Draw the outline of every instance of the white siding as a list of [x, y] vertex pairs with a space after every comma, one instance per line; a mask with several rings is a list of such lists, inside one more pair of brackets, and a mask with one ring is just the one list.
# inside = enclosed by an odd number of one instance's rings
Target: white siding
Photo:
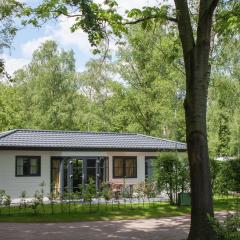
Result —
[[[40, 189], [39, 184], [44, 181], [46, 183], [45, 190], [46, 193], [49, 193], [50, 189], [50, 157], [49, 152], [40, 152], [36, 151], [32, 152], [28, 151], [0, 151], [0, 189], [4, 189], [11, 197], [19, 197], [22, 191], [26, 191], [28, 196], [33, 196], [36, 190]], [[27, 177], [15, 177], [15, 160], [17, 155], [32, 156], [41, 156], [41, 176]]]
[[[45, 190], [46, 194], [50, 192], [50, 162], [51, 156], [91, 156], [89, 157], [98, 156], [105, 156], [109, 157], [109, 181], [117, 183], [123, 183], [123, 179], [113, 179], [112, 175], [113, 171], [112, 166], [112, 156], [137, 156], [137, 178], [126, 179], [126, 184], [134, 184], [138, 182], [144, 181], [145, 177], [145, 156], [151, 156], [158, 155], [158, 153], [134, 152], [76, 152], [64, 151], [60, 152], [56, 151], [0, 151], [0, 189], [3, 189], [13, 198], [19, 197], [22, 191], [26, 191], [28, 196], [31, 197], [35, 192], [35, 191], [40, 189], [39, 184], [44, 181], [46, 183]], [[41, 156], [41, 176], [37, 177], [15, 177], [15, 160], [17, 155], [30, 156]]]

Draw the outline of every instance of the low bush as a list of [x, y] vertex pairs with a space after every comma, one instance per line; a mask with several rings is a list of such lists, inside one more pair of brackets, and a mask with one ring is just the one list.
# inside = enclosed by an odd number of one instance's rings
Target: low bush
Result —
[[218, 240], [239, 240], [240, 238], [240, 215], [239, 213], [237, 214], [231, 214], [226, 217], [223, 221], [220, 221], [216, 219], [211, 220], [213, 224], [214, 230], [216, 231]]

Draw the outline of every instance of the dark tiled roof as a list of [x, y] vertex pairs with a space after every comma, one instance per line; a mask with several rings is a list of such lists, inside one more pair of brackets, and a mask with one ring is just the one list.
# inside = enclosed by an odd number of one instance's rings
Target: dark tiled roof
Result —
[[89, 132], [67, 131], [43, 130], [16, 129], [8, 132], [0, 133], [0, 149], [18, 149], [61, 150], [114, 150], [145, 151], [152, 151], [175, 150], [176, 148], [181, 151], [186, 151], [186, 144], [184, 143], [153, 137], [140, 134], [128, 133], [99, 132]]

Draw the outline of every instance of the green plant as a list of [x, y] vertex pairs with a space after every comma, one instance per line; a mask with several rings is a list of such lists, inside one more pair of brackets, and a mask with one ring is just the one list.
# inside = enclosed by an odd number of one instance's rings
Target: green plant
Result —
[[3, 202], [4, 206], [8, 208], [8, 213], [10, 216], [11, 206], [11, 197], [9, 195], [5, 195], [3, 199]]
[[150, 198], [152, 198], [156, 196], [156, 185], [155, 181], [154, 181], [151, 179], [146, 179], [144, 187], [144, 195], [147, 197], [149, 206], [150, 206]]
[[212, 223], [213, 227], [217, 234], [217, 239], [220, 240], [239, 240], [240, 238], [240, 214], [238, 213], [236, 214], [231, 214], [226, 217], [223, 222], [218, 221], [220, 220], [210, 218], [210, 220]]
[[20, 197], [20, 201], [19, 208], [22, 209], [23, 208], [26, 215], [26, 211], [28, 204], [27, 206], [26, 196], [27, 198], [27, 193], [25, 190], [21, 192]]
[[67, 201], [68, 209], [68, 210], [69, 215], [71, 211], [71, 205], [73, 193], [71, 190], [72, 189], [67, 188], [63, 195], [63, 198]]
[[61, 213], [65, 212], [64, 211], [64, 204], [63, 206], [64, 198], [64, 194], [63, 193], [59, 193], [59, 197], [60, 203]]
[[134, 186], [134, 193], [135, 193], [138, 200], [138, 207], [140, 207], [140, 201], [142, 198], [143, 206], [144, 208], [144, 201], [145, 193], [144, 195], [145, 182], [141, 182], [135, 185]]
[[54, 213], [54, 202], [55, 194], [52, 192], [51, 191], [48, 195], [48, 198], [50, 202], [51, 212], [52, 216]]
[[217, 165], [216, 169], [214, 173], [215, 176], [214, 181], [214, 192], [220, 194], [224, 195], [228, 195], [231, 192], [240, 192], [240, 174], [239, 176], [240, 168], [240, 162], [239, 158], [234, 160], [221, 161], [214, 161], [214, 164]]
[[0, 215], [1, 213], [1, 207], [3, 204], [4, 199], [5, 195], [6, 195], [5, 190], [1, 189], [0, 190]]
[[32, 200], [29, 204], [29, 207], [33, 209], [32, 210], [34, 211], [34, 214], [37, 214], [37, 208], [41, 203], [42, 196], [41, 195], [39, 191], [37, 190], [34, 195]]
[[166, 192], [169, 198], [170, 202], [170, 204], [177, 204], [177, 196], [178, 192], [183, 191], [185, 191], [189, 189], [190, 182], [189, 179], [189, 170], [187, 162], [187, 159], [179, 159], [178, 155], [175, 153], [162, 153], [154, 162], [154, 178], [157, 182], [159, 191], [162, 192]]
[[44, 189], [46, 185], [46, 184], [44, 181], [39, 184], [40, 188], [40, 192], [39, 197], [40, 205], [42, 206], [43, 212], [44, 213], [45, 213], [44, 198], [45, 194]]
[[108, 203], [110, 200], [112, 196], [112, 192], [110, 187], [108, 183], [107, 182], [103, 182], [101, 186], [101, 194], [103, 197], [105, 201], [106, 211], [108, 208]]
[[96, 189], [94, 180], [91, 178], [90, 177], [89, 182], [86, 186], [83, 193], [84, 201], [88, 202], [89, 204], [89, 211], [91, 212], [92, 207], [92, 203], [93, 199], [96, 195]]

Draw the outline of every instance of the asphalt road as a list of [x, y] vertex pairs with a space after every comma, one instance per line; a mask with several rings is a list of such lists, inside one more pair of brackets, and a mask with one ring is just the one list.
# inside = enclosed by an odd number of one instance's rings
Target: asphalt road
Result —
[[[179, 217], [173, 217], [154, 219], [131, 220], [111, 221], [80, 222], [64, 223], [0, 223], [0, 240], [96, 240], [107, 240], [109, 239], [118, 240], [179, 240], [186, 239], [189, 230], [190, 218], [189, 216], [183, 216]], [[224, 212], [216, 214], [220, 217], [226, 215]]]

